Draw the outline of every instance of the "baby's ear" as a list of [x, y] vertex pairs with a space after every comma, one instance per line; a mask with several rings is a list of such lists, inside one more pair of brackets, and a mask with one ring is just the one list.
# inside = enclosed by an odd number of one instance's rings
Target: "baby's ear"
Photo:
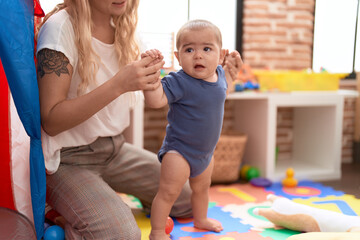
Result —
[[181, 63], [179, 57], [179, 52], [175, 51], [174, 50], [174, 55], [175, 55], [178, 61], [180, 66], [181, 66]]
[[217, 64], [221, 65], [225, 64], [224, 63], [225, 58], [228, 53], [228, 50], [222, 49], [220, 50], [220, 54], [219, 63]]

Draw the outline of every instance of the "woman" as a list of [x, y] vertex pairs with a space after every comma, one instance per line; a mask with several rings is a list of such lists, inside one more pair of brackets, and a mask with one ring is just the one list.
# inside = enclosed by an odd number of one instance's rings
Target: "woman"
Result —
[[[39, 32], [37, 49], [38, 77], [43, 133], [42, 138], [47, 174], [47, 203], [66, 219], [65, 231], [66, 239], [141, 239], [141, 234], [129, 207], [115, 193], [120, 192], [131, 194], [139, 198], [145, 208], [149, 209], [157, 190], [160, 171], [160, 164], [154, 154], [125, 143], [122, 133], [129, 124], [129, 112], [136, 98], [134, 91], [155, 89], [159, 84], [160, 70], [164, 62], [148, 67], [151, 58], [137, 61], [139, 52], [134, 36], [137, 20], [138, 0], [122, 0], [118, 1], [108, 0], [66, 0], [46, 16]], [[190, 190], [186, 185], [171, 214], [178, 217], [191, 217]]]

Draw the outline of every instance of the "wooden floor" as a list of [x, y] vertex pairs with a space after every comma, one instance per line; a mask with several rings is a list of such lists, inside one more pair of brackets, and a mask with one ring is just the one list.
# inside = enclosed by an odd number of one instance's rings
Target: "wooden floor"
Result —
[[322, 181], [321, 183], [327, 186], [330, 186], [336, 190], [342, 191], [347, 194], [353, 195], [357, 198], [360, 199], [360, 162], [353, 162], [355, 163], [350, 163], [342, 164], [342, 175], [341, 180], [331, 181]]

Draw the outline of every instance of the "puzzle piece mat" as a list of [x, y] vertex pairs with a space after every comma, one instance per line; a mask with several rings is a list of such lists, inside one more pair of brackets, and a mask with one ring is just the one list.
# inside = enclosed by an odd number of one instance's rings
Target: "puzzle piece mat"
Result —
[[[268, 208], [271, 204], [266, 200], [266, 196], [270, 193], [288, 198], [296, 202], [314, 207], [340, 212], [349, 215], [360, 215], [360, 200], [351, 195], [348, 195], [321, 184], [310, 181], [300, 181], [297, 187], [293, 188], [285, 188], [279, 183], [275, 183], [271, 186], [266, 188], [260, 187], [255, 187], [248, 183], [244, 184], [239, 183], [228, 185], [215, 185], [210, 188], [209, 195], [210, 199], [208, 213], [208, 217], [221, 222], [224, 229], [221, 233], [217, 233], [199, 230], [193, 227], [192, 219], [174, 219], [174, 228], [170, 235], [173, 240], [236, 240], [241, 239], [264, 240], [284, 240], [290, 236], [300, 233], [292, 230], [274, 228], [273, 224], [263, 217], [254, 215], [252, 211], [255, 207], [264, 208]], [[132, 196], [120, 194], [133, 210], [137, 222], [142, 232], [142, 240], [147, 240], [151, 229], [149, 217], [141, 209], [141, 204], [137, 199]]]

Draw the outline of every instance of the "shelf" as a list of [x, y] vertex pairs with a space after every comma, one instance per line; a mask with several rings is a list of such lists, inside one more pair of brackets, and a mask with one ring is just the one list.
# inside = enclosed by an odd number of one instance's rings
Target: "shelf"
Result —
[[[248, 94], [234, 93], [229, 96], [228, 100], [235, 101], [234, 112], [234, 130], [242, 132], [248, 135], [248, 140], [243, 159], [243, 162], [259, 168], [262, 176], [270, 179], [274, 181], [278, 181], [285, 177], [285, 172], [288, 167], [294, 168], [297, 179], [320, 180], [328, 180], [339, 179], [341, 176], [341, 150], [342, 128], [344, 96], [356, 97], [355, 91], [349, 91], [343, 92], [337, 91], [335, 92], [302, 92], [280, 93], [256, 93]], [[277, 113], [280, 107], [293, 107], [293, 147], [292, 159], [275, 162], [275, 157], [277, 120]]]
[[295, 178], [298, 179], [325, 180], [334, 179], [339, 179], [341, 176], [341, 169], [336, 169], [329, 165], [325, 165], [317, 163], [316, 161], [312, 162], [303, 162], [295, 161], [291, 160], [280, 161], [276, 163], [275, 168], [274, 175], [274, 179], [281, 180], [285, 177], [287, 168], [290, 166], [294, 169], [295, 173]]

